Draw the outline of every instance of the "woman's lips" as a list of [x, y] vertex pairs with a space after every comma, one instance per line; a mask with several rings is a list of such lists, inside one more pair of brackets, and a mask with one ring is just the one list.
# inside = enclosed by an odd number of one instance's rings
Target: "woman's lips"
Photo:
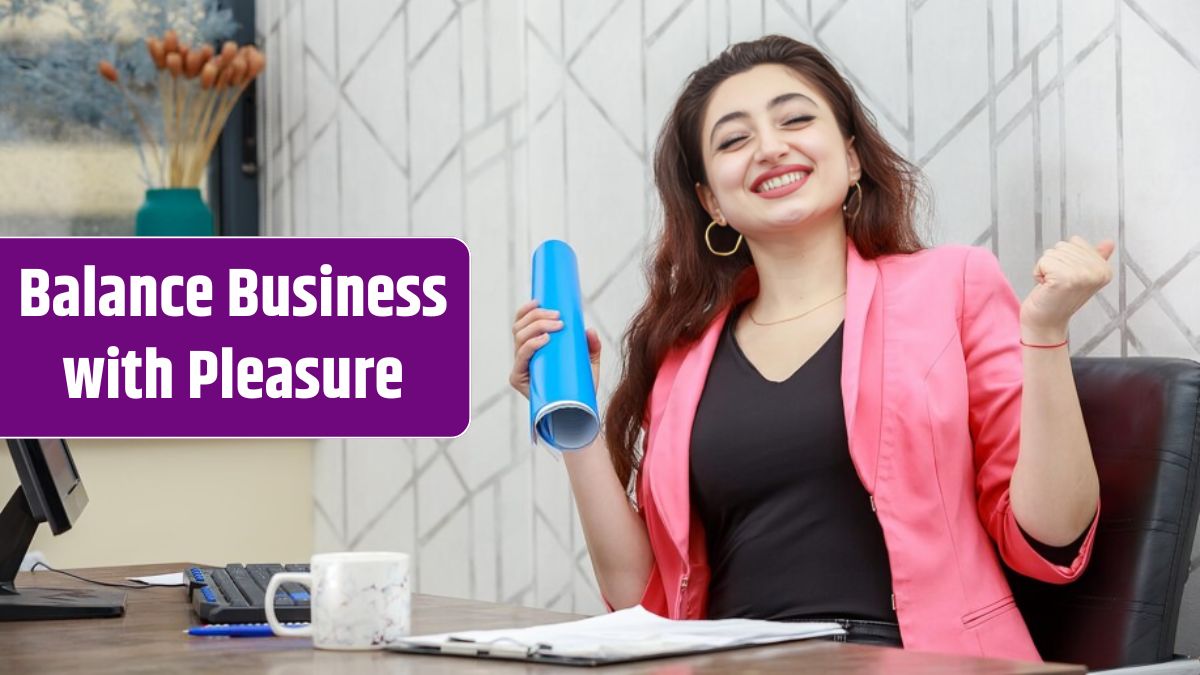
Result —
[[788, 195], [802, 187], [807, 181], [811, 173], [807, 172], [799, 172], [803, 174], [799, 179], [792, 182], [776, 188], [759, 192], [752, 192], [757, 196], [767, 199], [776, 199]]

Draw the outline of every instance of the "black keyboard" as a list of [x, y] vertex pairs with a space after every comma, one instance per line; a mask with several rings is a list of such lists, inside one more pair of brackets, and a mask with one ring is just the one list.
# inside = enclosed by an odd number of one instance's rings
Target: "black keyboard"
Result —
[[[194, 611], [204, 621], [210, 623], [265, 623], [264, 593], [270, 579], [274, 574], [282, 572], [309, 572], [309, 564], [229, 564], [222, 568], [190, 567], [183, 572]], [[277, 618], [282, 622], [306, 622], [310, 620], [310, 596], [307, 587], [288, 582], [280, 585], [274, 603]]]

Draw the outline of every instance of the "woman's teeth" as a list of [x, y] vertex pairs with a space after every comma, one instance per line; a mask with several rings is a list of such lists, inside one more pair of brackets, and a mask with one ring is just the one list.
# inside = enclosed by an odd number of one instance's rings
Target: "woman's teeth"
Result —
[[772, 190], [800, 180], [807, 175], [807, 173], [797, 171], [772, 178], [767, 180], [760, 184], [756, 192], [763, 192]]

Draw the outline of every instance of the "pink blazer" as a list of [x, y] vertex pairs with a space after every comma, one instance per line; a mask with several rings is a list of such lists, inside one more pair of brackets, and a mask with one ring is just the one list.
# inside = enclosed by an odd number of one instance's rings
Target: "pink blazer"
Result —
[[[1094, 519], [1079, 555], [1069, 567], [1054, 565], [1036, 552], [1019, 531], [1009, 499], [1009, 480], [1018, 455], [1022, 371], [1017, 300], [990, 251], [965, 247], [946, 247], [865, 261], [849, 243], [841, 386], [852, 461], [880, 521], [890, 561], [895, 606], [905, 647], [910, 649], [1027, 660], [1040, 660], [1001, 569], [1001, 560], [1020, 573], [1052, 584], [1074, 581], [1088, 564], [1096, 526]], [[672, 618], [705, 618], [709, 577], [703, 530], [689, 504], [689, 448], [694, 416], [727, 310], [718, 315], [697, 343], [669, 353], [657, 374], [648, 409], [647, 444], [636, 492], [655, 558], [642, 603], [648, 610]]]

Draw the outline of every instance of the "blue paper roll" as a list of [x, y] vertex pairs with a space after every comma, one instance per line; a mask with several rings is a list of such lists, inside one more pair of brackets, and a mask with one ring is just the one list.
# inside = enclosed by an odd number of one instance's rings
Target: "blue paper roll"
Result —
[[577, 450], [590, 444], [599, 433], [599, 417], [583, 319], [582, 303], [576, 256], [570, 246], [560, 240], [546, 240], [534, 253], [532, 263], [532, 294], [542, 308], [557, 310], [564, 327], [550, 334], [549, 342], [535, 352], [530, 363], [530, 409], [531, 433], [536, 443], [538, 437], [557, 450]]

